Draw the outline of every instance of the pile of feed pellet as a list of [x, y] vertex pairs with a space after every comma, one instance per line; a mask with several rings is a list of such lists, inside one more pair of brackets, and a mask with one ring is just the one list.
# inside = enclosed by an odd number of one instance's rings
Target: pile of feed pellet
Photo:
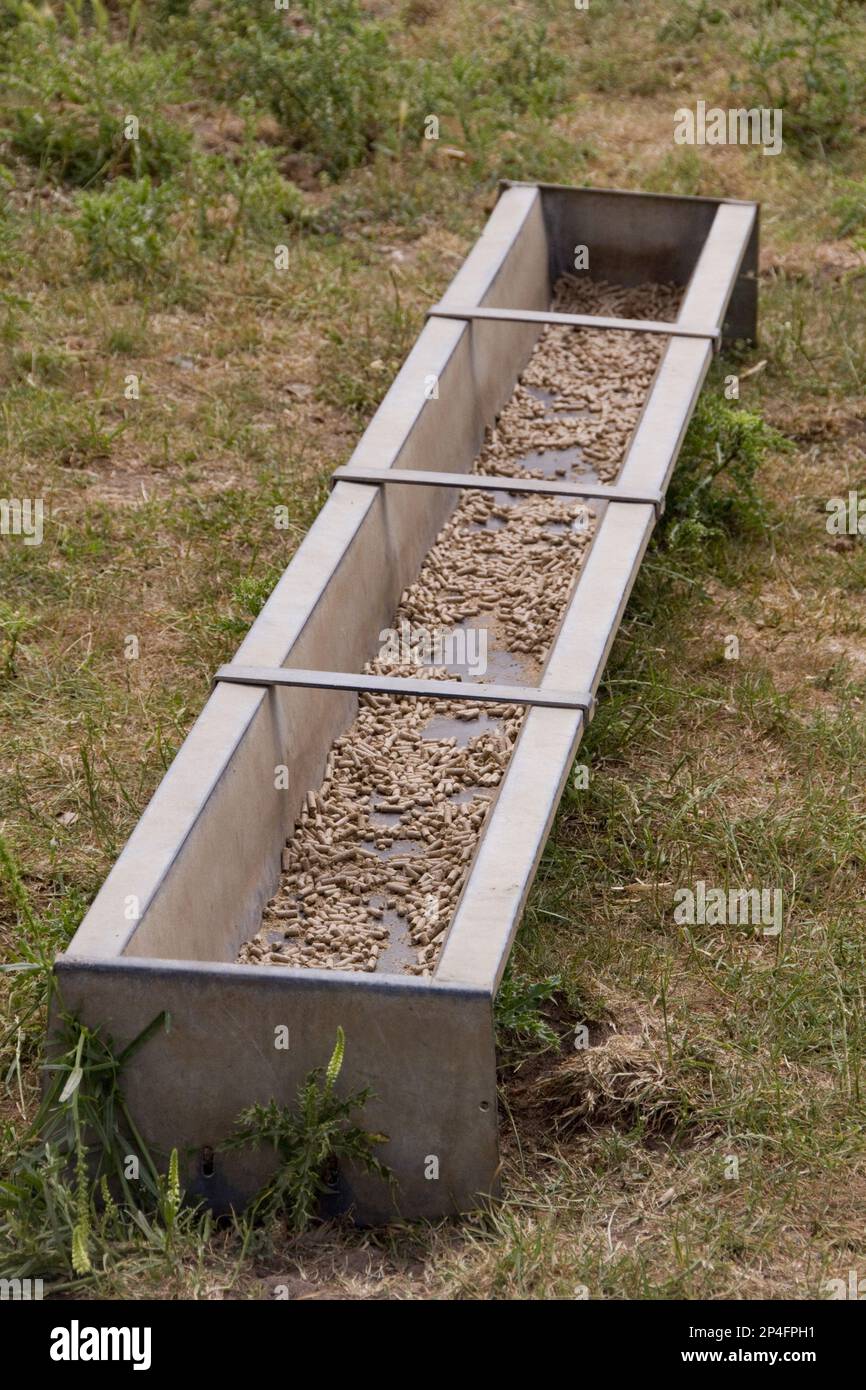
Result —
[[[496, 788], [506, 769], [523, 717], [523, 708], [421, 698], [363, 694], [356, 719], [329, 752], [322, 787], [309, 793], [283, 857], [282, 883], [263, 915], [261, 930], [239, 951], [239, 962], [432, 975]], [[384, 658], [367, 665], [370, 672], [447, 677], [454, 670], [419, 664], [412, 650], [422, 651], [424, 634], [472, 625], [486, 631], [489, 652], [512, 663], [508, 678], [535, 685], [593, 533], [596, 515], [588, 503], [569, 499], [466, 491], [429, 553], [416, 582], [403, 593], [393, 628], [409, 635], [398, 660]], [[546, 327], [524, 372], [476, 461], [476, 471], [511, 476], [576, 476], [610, 481], [615, 477], [667, 339], [657, 336]], [[677, 291], [652, 285], [629, 289], [567, 278], [556, 288], [555, 309], [634, 318], [671, 318], [676, 314]]]
[[474, 736], [462, 748], [455, 737], [425, 737], [424, 728], [432, 718], [480, 719], [478, 708], [453, 708], [451, 702], [366, 695], [351, 729], [333, 744], [321, 790], [307, 795], [304, 812], [284, 857], [285, 871], [280, 890], [267, 910], [259, 936], [241, 950], [240, 960], [370, 971], [385, 964], [391, 935], [400, 930], [411, 939], [411, 950], [400, 951], [391, 970], [429, 973], [451, 915], [489, 805], [489, 791], [499, 783], [518, 731], [521, 713], [508, 706], [487, 706], [496, 726]]
[[[530, 451], [580, 449], [584, 466], [591, 466], [602, 483], [614, 480], [668, 339], [656, 335], [634, 332], [587, 330], [547, 326], [509, 402], [505, 406], [483, 454], [484, 472], [500, 471], [499, 465], [514, 457], [514, 443], [519, 444], [524, 454]], [[676, 318], [681, 291], [671, 286], [648, 284], [631, 289], [566, 276], [558, 284], [553, 305], [554, 311], [614, 317], [666, 320]]]

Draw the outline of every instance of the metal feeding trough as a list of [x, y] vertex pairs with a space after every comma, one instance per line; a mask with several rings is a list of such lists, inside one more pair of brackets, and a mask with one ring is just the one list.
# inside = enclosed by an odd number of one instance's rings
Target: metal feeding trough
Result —
[[[712, 354], [726, 341], [755, 338], [759, 210], [754, 203], [508, 183], [475, 246], [425, 327], [309, 533], [228, 667], [220, 668], [205, 706], [56, 970], [64, 1006], [125, 1045], [164, 1010], [170, 1022], [136, 1053], [125, 1075], [126, 1099], [152, 1150], [187, 1154], [186, 1189], [220, 1208], [243, 1206], [274, 1164], [273, 1154], [219, 1151], [242, 1109], [257, 1101], [292, 1102], [303, 1076], [328, 1059], [339, 1025], [348, 1039], [341, 1087], [372, 1089], [362, 1122], [390, 1137], [380, 1152], [397, 1185], [349, 1170], [340, 1174], [340, 1200], [365, 1223], [443, 1215], [471, 1208], [496, 1190], [498, 1159], [493, 1003], [542, 849]], [[435, 969], [429, 975], [234, 964], [280, 880], [281, 853], [298, 820], [309, 788], [319, 787], [331, 746], [355, 719], [360, 691], [431, 694], [418, 679], [363, 674], [386, 627], [465, 488], [590, 498], [598, 521], [539, 679], [501, 685], [450, 681], [449, 696], [523, 704], [527, 713], [480, 833]], [[664, 334], [660, 360], [615, 483], [492, 479], [470, 472], [487, 430], [509, 399], [545, 324], [552, 322], [599, 332]], [[575, 247], [587, 247], [592, 277], [614, 285], [671, 284], [681, 288], [679, 315], [672, 323], [549, 312], [554, 285], [575, 266]], [[288, 787], [275, 785], [274, 769], [288, 768]]]

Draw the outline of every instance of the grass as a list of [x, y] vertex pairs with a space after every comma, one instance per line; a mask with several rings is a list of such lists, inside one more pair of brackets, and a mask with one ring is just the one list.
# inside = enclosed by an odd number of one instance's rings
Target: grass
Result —
[[[304, 1235], [273, 1221], [256, 1236], [177, 1213], [169, 1175], [160, 1173], [146, 1230], [93, 1211], [91, 1271], [73, 1268], [70, 1244], [46, 1235], [42, 1197], [3, 1249], [23, 1251], [35, 1230], [40, 1267], [61, 1288], [124, 1297], [290, 1296], [711, 1298], [810, 1297], [862, 1257], [863, 1142], [864, 656], [866, 544], [826, 532], [826, 500], [864, 486], [863, 88], [866, 30], [861, 7], [838, 0], [783, 6], [750, 0], [729, 9], [699, 0], [631, 6], [596, 0], [583, 12], [533, 0], [506, 12], [481, 0], [303, 3], [287, 14], [231, 3], [214, 16], [187, 2], [76, 4], [4, 7], [0, 54], [9, 77], [0, 106], [0, 496], [45, 499], [45, 540], [39, 548], [0, 538], [0, 834], [0, 942], [5, 962], [33, 967], [0, 975], [0, 1174], [10, 1182], [37, 1115], [47, 960], [66, 943], [201, 707], [212, 668], [230, 655], [323, 502], [328, 472], [347, 457], [424, 319], [481, 227], [501, 176], [762, 199], [761, 345], [712, 374], [676, 480], [665, 527], [648, 556], [611, 659], [599, 712], [580, 753], [590, 784], [567, 790], [527, 911], [499, 1008], [504, 1200], [454, 1225], [358, 1232], [332, 1222]], [[697, 102], [784, 106], [785, 151], [674, 146], [674, 110]], [[696, 882], [780, 887], [786, 908], [781, 936], [673, 922], [674, 890]], [[15, 1178], [48, 1186], [75, 1225], [76, 1184], [50, 1163]], [[740, 401], [724, 401], [724, 376], [740, 372]], [[439, 140], [423, 138], [428, 115], [439, 120]]]

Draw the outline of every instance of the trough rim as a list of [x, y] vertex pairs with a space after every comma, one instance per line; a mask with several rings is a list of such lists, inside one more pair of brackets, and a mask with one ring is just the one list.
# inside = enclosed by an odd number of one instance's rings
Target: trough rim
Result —
[[[274, 965], [246, 965], [232, 961], [125, 955], [146, 913], [231, 762], [231, 755], [270, 692], [250, 687], [243, 692], [250, 704], [213, 782], [209, 785], [185, 834], [174, 842], [173, 852], [138, 920], [130, 923], [124, 935], [107, 944], [104, 953], [75, 949], [75, 940], [86, 924], [87, 916], [67, 949], [55, 959], [60, 975], [66, 965], [104, 971], [187, 972], [201, 977], [269, 979], [277, 987], [302, 987], [305, 981], [341, 988], [370, 989], [448, 990], [490, 996], [496, 992], [564, 783], [564, 779], [588, 723], [585, 712], [535, 709], [527, 713], [478, 840], [460, 897], [453, 912], [433, 976], [427, 977], [352, 970], [329, 971]], [[482, 849], [490, 851], [493, 835], [501, 826], [503, 797], [519, 778], [521, 749], [531, 742], [527, 732], [540, 724], [570, 726], [560, 737], [570, 745], [565, 773], [549, 787], [550, 814], [537, 836], [537, 852], [532, 870], [520, 878], [521, 894], [512, 897], [509, 909], [511, 920], [492, 959], [490, 952], [483, 968], [465, 967], [465, 957], [479, 954], [471, 942], [461, 958], [453, 947], [473, 929], [465, 920], [479, 887], [473, 881]], [[729, 264], [725, 291], [718, 301], [717, 313], [706, 318], [723, 330], [727, 310], [760, 218], [760, 204], [749, 200], [658, 193], [519, 180], [500, 180], [496, 207], [439, 302], [444, 306], [460, 292], [454, 288], [493, 222], [507, 191], [523, 190], [532, 195], [512, 209], [511, 237], [516, 238], [540, 202], [543, 191], [610, 196], [674, 204], [697, 203], [718, 209], [702, 242], [688, 278], [675, 324], [693, 317], [687, 305], [699, 288], [699, 274], [721, 207], [741, 208], [750, 211], [735, 264]], [[576, 687], [596, 693], [603, 678], [607, 658], [656, 521], [654, 506], [595, 499], [597, 520], [573, 588], [550, 645], [538, 682], [540, 690], [554, 683], [550, 678], [563, 663], [561, 637], [579, 607], [587, 573], [612, 534], [627, 521], [636, 528], [631, 565], [622, 571], [614, 614], [593, 675]], [[664, 476], [655, 480], [660, 492], [665, 493], [683, 438], [712, 359], [712, 345], [704, 340], [672, 336], [667, 340], [617, 474], [616, 486], [637, 486], [648, 481], [641, 474], [641, 434], [661, 381], [686, 366], [691, 377], [677, 432], [659, 453], [668, 460]], [[337, 484], [315, 520], [321, 519], [332, 500], [342, 508], [341, 524], [346, 538], [344, 553], [353, 545], [363, 521], [376, 503], [379, 489], [348, 481]], [[472, 335], [472, 321], [428, 319], [422, 326], [406, 360], [422, 346], [445, 363], [451, 359], [464, 334]], [[485, 267], [474, 266], [479, 307], [494, 291], [505, 253], [501, 252]], [[405, 363], [357, 444], [351, 458], [362, 457], [369, 447], [367, 440], [405, 367]], [[245, 650], [256, 644], [262, 611], [240, 644], [232, 664], [245, 664]], [[291, 661], [291, 648], [301, 637], [314, 611], [315, 603], [296, 624], [291, 616], [293, 634], [286, 659]], [[401, 449], [399, 444], [383, 459], [381, 454], [372, 465], [384, 472], [393, 467]], [[320, 591], [341, 560], [336, 557], [322, 573]], [[415, 421], [429, 402], [423, 401], [415, 411]], [[298, 555], [297, 550], [280, 579], [285, 577]], [[560, 689], [571, 685], [558, 679]], [[125, 846], [110, 872], [123, 857]]]

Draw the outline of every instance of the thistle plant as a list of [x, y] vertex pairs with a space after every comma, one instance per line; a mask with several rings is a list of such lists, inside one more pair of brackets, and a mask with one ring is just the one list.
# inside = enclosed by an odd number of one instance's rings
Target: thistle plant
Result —
[[342, 1099], [335, 1094], [335, 1086], [342, 1067], [345, 1050], [345, 1032], [339, 1026], [334, 1048], [326, 1069], [312, 1069], [298, 1090], [296, 1107], [280, 1106], [273, 1098], [267, 1105], [255, 1104], [240, 1113], [237, 1130], [222, 1146], [226, 1149], [272, 1145], [280, 1161], [277, 1171], [251, 1204], [250, 1217], [267, 1220], [283, 1215], [291, 1229], [299, 1233], [307, 1228], [316, 1215], [320, 1198], [330, 1190], [339, 1161], [350, 1161], [390, 1182], [391, 1174], [372, 1151], [374, 1146], [387, 1141], [387, 1136], [367, 1131], [352, 1122], [352, 1114], [364, 1106], [372, 1094], [367, 1087]]
[[533, 981], [509, 966], [504, 975], [495, 999], [494, 1012], [498, 1045], [504, 1054], [509, 1054], [516, 1048], [533, 1052], [559, 1048], [559, 1037], [545, 1015], [544, 1006], [552, 1001], [563, 984], [559, 975], [548, 976], [539, 981]]

